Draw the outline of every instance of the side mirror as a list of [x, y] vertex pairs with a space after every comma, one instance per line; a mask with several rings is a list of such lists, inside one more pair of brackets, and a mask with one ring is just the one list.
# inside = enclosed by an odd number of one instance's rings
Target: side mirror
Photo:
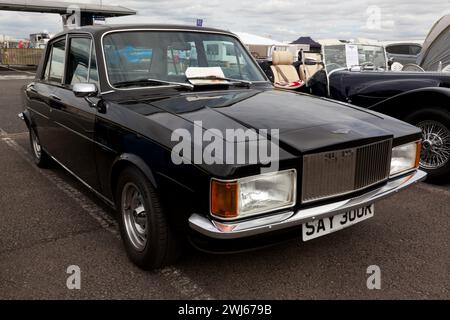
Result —
[[96, 95], [98, 91], [96, 85], [92, 83], [78, 83], [73, 85], [73, 89], [72, 90], [76, 97], [84, 98], [91, 97]]

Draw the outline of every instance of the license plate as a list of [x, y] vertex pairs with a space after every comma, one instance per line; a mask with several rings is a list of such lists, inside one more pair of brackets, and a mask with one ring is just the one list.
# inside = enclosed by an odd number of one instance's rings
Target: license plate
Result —
[[303, 241], [309, 241], [346, 228], [373, 217], [374, 215], [374, 205], [372, 205], [347, 212], [333, 216], [334, 217], [325, 218], [306, 223], [302, 226], [303, 236]]

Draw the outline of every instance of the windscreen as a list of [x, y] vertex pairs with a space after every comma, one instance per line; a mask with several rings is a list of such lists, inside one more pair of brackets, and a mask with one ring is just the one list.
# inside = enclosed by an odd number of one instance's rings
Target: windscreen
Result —
[[[362, 66], [372, 64], [377, 68], [386, 69], [387, 62], [385, 52], [383, 46], [367, 45], [347, 45], [343, 44], [341, 45], [334, 45], [324, 46], [324, 54], [327, 72], [329, 72], [335, 69], [342, 68], [348, 68], [356, 66]], [[349, 50], [349, 46], [356, 47], [356, 51]]]
[[155, 79], [174, 82], [187, 82], [186, 71], [189, 68], [206, 68], [217, 67], [221, 68], [225, 77], [234, 79], [252, 81], [267, 81], [262, 72], [238, 40], [231, 36], [198, 32], [164, 31], [128, 31], [108, 34], [104, 37], [103, 45], [109, 80], [112, 85], [129, 81], [136, 81], [144, 79]]

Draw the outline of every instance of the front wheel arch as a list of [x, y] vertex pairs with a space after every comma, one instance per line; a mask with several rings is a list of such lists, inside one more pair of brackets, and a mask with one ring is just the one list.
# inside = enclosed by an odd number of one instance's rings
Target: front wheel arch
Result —
[[[370, 108], [371, 109], [404, 121], [414, 125], [419, 126], [425, 122], [430, 121], [437, 121], [445, 128], [450, 130], [450, 89], [446, 88], [426, 88], [408, 92], [384, 101]], [[439, 184], [448, 182], [450, 179], [450, 161], [442, 166], [433, 168], [425, 166], [420, 167], [428, 173], [427, 180], [429, 182]], [[423, 135], [425, 140], [425, 131]]]
[[450, 114], [450, 88], [433, 88], [425, 88], [409, 91], [385, 100], [374, 105], [368, 108], [370, 109], [395, 118], [406, 121], [406, 120], [411, 114], [426, 108], [435, 108], [444, 110]]
[[128, 153], [125, 153], [116, 158], [111, 168], [110, 177], [110, 183], [111, 193], [115, 202], [117, 201], [115, 193], [118, 181], [120, 175], [126, 168], [130, 167], [134, 167], [140, 170], [146, 177], [151, 183], [153, 188], [157, 189], [157, 184], [153, 173], [151, 169], [145, 162], [143, 159], [136, 155]]
[[31, 120], [30, 114], [28, 110], [26, 110], [21, 113], [23, 117], [23, 121], [24, 121], [26, 125], [29, 130], [32, 128], [34, 128], [34, 126]]

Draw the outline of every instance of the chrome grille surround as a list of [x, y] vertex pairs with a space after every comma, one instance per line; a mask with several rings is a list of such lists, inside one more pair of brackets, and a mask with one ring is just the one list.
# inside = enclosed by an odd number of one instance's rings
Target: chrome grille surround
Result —
[[302, 203], [308, 203], [344, 195], [361, 190], [385, 181], [389, 178], [392, 152], [392, 139], [390, 139], [354, 148], [308, 155], [304, 156], [303, 161], [302, 191]]

